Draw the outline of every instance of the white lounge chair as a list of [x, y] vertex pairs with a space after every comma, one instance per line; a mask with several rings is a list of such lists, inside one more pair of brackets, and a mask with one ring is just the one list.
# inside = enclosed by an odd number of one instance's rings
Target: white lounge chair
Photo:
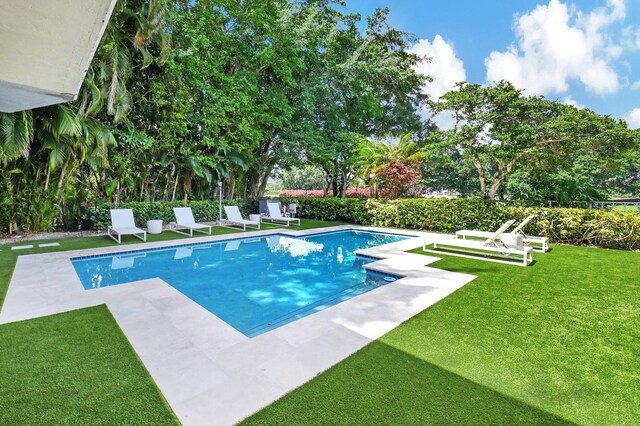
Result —
[[[121, 235], [132, 235], [146, 242], [146, 231], [136, 227], [132, 209], [110, 209], [111, 221], [111, 226], [108, 227], [107, 232], [108, 236], [121, 245]], [[139, 234], [142, 234], [142, 238]]]
[[284, 223], [289, 227], [291, 222], [297, 222], [297, 225], [300, 225], [300, 219], [296, 218], [286, 217], [282, 215], [281, 211], [280, 202], [268, 202], [267, 204], [269, 213], [269, 217], [261, 217], [262, 222], [268, 221], [270, 223], [280, 224]]
[[[186, 234], [186, 232], [181, 232], [181, 230], [189, 229], [189, 235], [193, 236], [193, 230], [211, 235], [211, 227], [212, 226], [195, 222], [194, 216], [190, 207], [181, 207], [179, 208], [174, 208], [174, 213], [176, 220], [176, 224], [172, 230], [177, 233]], [[208, 232], [205, 232], [204, 229], [208, 229]]]
[[[527, 245], [531, 246], [534, 250], [539, 249], [543, 252], [547, 251], [549, 247], [549, 237], [533, 236], [528, 236], [523, 232], [523, 228], [536, 216], [530, 215], [525, 218], [518, 226], [511, 231], [512, 234], [519, 234], [523, 236], [523, 242]], [[468, 237], [477, 238], [489, 238], [493, 233], [489, 231], [465, 230], [456, 231], [455, 237], [465, 239]], [[540, 244], [539, 246], [534, 246], [533, 243]]]
[[254, 226], [258, 229], [260, 229], [260, 221], [247, 220], [243, 218], [238, 207], [239, 206], [226, 206], [224, 207], [227, 218], [227, 221], [232, 225], [242, 226], [243, 230], [246, 230], [247, 226]]
[[[513, 225], [514, 220], [509, 220], [502, 225], [499, 229], [489, 235], [489, 237], [484, 241], [461, 239], [455, 237], [445, 241], [433, 241], [434, 250], [440, 246], [450, 250], [475, 254], [490, 254], [499, 257], [513, 259], [518, 257], [522, 257], [522, 265], [526, 266], [533, 261], [533, 248], [529, 246], [517, 247], [512, 247], [508, 246], [499, 240], [500, 235]], [[434, 252], [432, 250], [427, 249], [427, 245], [431, 242], [425, 241], [423, 247], [423, 251]], [[513, 262], [502, 262], [509, 263], [513, 264]]]

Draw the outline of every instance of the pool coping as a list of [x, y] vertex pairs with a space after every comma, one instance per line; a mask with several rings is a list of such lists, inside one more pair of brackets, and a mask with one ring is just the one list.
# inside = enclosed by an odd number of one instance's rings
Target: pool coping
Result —
[[441, 270], [427, 266], [440, 258], [409, 253], [405, 251], [422, 245], [424, 241], [438, 241], [448, 236], [415, 231], [397, 230], [398, 234], [418, 237], [357, 251], [356, 254], [379, 259], [364, 266], [369, 269], [403, 278], [255, 337], [248, 338], [163, 281], [157, 278], [85, 291], [71, 263], [71, 258], [266, 236], [277, 234], [295, 237], [350, 229], [388, 233], [395, 231], [388, 228], [343, 225], [334, 227], [298, 231], [282, 228], [150, 243], [19, 256], [0, 316], [0, 324], [39, 317], [96, 305], [106, 304], [180, 421], [186, 425], [217, 424], [234, 424], [304, 383], [472, 280], [475, 276]]

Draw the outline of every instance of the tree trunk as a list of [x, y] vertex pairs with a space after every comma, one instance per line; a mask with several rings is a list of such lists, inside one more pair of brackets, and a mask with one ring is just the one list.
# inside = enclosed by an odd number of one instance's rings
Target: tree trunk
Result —
[[62, 189], [63, 185], [70, 159], [70, 156], [68, 156], [61, 170], [61, 173], [58, 182], [56, 194], [56, 200], [60, 200], [62, 196]]
[[172, 194], [171, 201], [175, 201], [176, 193], [179, 180], [179, 170], [176, 174], [173, 191]]
[[114, 208], [117, 208], [120, 200], [121, 186], [120, 182], [118, 179], [116, 190], [114, 202]]
[[46, 195], [46, 193], [48, 189], [50, 180], [50, 175], [51, 169], [49, 165], [47, 164], [46, 168], [47, 168], [46, 174], [46, 178], [44, 187], [44, 191]]
[[486, 177], [484, 168], [481, 162], [477, 157], [473, 156], [472, 161], [474, 165], [477, 170], [479, 179], [480, 186], [480, 190], [481, 198], [485, 199], [487, 198], [486, 181]]
[[497, 160], [498, 166], [498, 173], [496, 177], [491, 184], [489, 189], [488, 196], [489, 200], [494, 200], [496, 195], [499, 190], [504, 179], [509, 175], [514, 164], [515, 160], [510, 161], [505, 165], [501, 160]]

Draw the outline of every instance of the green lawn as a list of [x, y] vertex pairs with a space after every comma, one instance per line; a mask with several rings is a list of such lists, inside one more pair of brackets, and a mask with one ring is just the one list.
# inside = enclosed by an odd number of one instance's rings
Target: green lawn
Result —
[[537, 256], [539, 262], [526, 268], [447, 256], [431, 266], [478, 275], [477, 279], [444, 300], [423, 312], [305, 385], [248, 419], [245, 424], [279, 424], [295, 418], [299, 424], [549, 424], [566, 421], [584, 424], [637, 424], [640, 412], [640, 253], [562, 246]]
[[[431, 266], [479, 275], [474, 281], [247, 420], [246, 424], [549, 424], [569, 423], [596, 424], [635, 424], [640, 415], [640, 253], [564, 246], [556, 246], [548, 254], [536, 254], [537, 263], [526, 268], [447, 256]], [[167, 424], [176, 420], [107, 309], [103, 306], [28, 321], [0, 326], [0, 424], [23, 423], [52, 423]], [[17, 255], [56, 249], [37, 249], [15, 252], [0, 248], [0, 302], [4, 295]], [[61, 240], [61, 250], [114, 245], [107, 237]], [[303, 228], [333, 225], [321, 222], [304, 221]], [[184, 238], [177, 234], [164, 233], [159, 238]]]
[[[178, 424], [177, 420], [131, 346], [106, 307], [104, 305], [41, 318], [0, 325], [0, 424], [158, 424]], [[10, 251], [10, 245], [0, 246], [0, 307], [4, 300], [17, 256], [26, 254], [109, 246], [116, 244], [107, 237], [59, 239], [60, 247]], [[190, 238], [171, 232], [148, 236], [148, 241], [154, 241]], [[304, 229], [336, 225], [332, 223], [306, 220], [291, 229]], [[215, 227], [214, 234], [233, 233], [239, 231]], [[141, 243], [134, 237], [125, 237], [124, 244]], [[11, 245], [36, 244], [43, 241], [27, 241]], [[276, 228], [267, 224], [264, 229]]]
[[108, 310], [104, 305], [98, 307], [0, 326], [0, 424], [102, 424], [106, 425], [123, 424], [178, 424], [174, 415]]

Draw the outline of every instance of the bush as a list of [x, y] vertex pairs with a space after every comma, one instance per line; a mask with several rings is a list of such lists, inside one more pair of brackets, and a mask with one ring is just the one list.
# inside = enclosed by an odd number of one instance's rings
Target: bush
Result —
[[17, 190], [10, 188], [8, 179], [4, 179], [0, 181], [0, 233], [19, 230], [27, 232], [51, 231], [54, 227], [55, 221], [59, 214], [59, 208], [56, 203], [55, 190], [49, 190], [46, 194], [42, 189], [31, 186], [26, 186]]
[[[640, 212], [625, 212], [610, 210], [563, 208], [550, 208], [507, 206], [503, 204], [477, 199], [431, 199], [417, 198], [388, 200], [356, 198], [283, 198], [279, 200], [284, 204], [297, 203], [299, 217], [310, 219], [347, 222], [366, 225], [383, 226], [439, 232], [452, 233], [460, 229], [494, 230], [508, 219], [514, 219], [518, 222], [532, 214], [537, 217], [523, 229], [527, 234], [546, 236], [553, 242], [603, 247], [607, 248], [640, 249]], [[161, 219], [167, 223], [175, 220], [172, 208], [183, 206], [181, 201], [171, 202], [134, 202], [120, 203], [119, 208], [132, 208], [138, 226], [145, 226], [147, 219]], [[111, 203], [103, 203], [85, 208], [83, 219], [87, 228], [103, 230], [110, 224], [109, 209], [114, 207]], [[214, 200], [188, 202], [197, 221], [216, 221], [218, 217], [218, 202]], [[258, 200], [223, 200], [223, 205], [238, 205], [244, 216], [258, 212]]]
[[635, 249], [640, 248], [640, 212], [623, 212], [612, 210], [564, 208], [535, 208], [507, 207], [505, 209], [509, 216], [519, 221], [532, 213], [537, 218], [525, 228], [525, 232], [535, 235], [541, 235], [548, 236], [551, 241], [571, 244], [596, 246], [610, 248]]
[[387, 200], [368, 199], [306, 198], [288, 201], [298, 203], [300, 215], [304, 218], [355, 223], [366, 225], [383, 226], [449, 233], [462, 229], [495, 230], [508, 219], [514, 219], [518, 222], [532, 214], [537, 217], [523, 229], [527, 234], [546, 236], [553, 242], [582, 245], [589, 245], [608, 248], [640, 249], [640, 212], [624, 212], [609, 210], [579, 209], [571, 208], [538, 208], [505, 206], [504, 204], [476, 199], [405, 199]]
[[296, 199], [288, 199], [282, 202], [288, 204], [293, 202], [297, 204], [300, 217], [319, 220], [332, 221], [338, 221], [363, 224], [368, 224], [371, 219], [367, 205], [367, 200], [362, 198], [300, 198]]
[[[175, 221], [173, 210], [174, 207], [184, 207], [183, 201], [174, 201], [172, 202], [125, 202], [119, 203], [118, 208], [132, 208], [137, 225], [144, 227], [147, 220], [160, 219], [167, 223]], [[113, 203], [101, 203], [94, 206], [86, 207], [83, 216], [83, 222], [86, 228], [98, 230], [103, 230], [110, 226], [110, 209], [114, 208]], [[187, 203], [192, 209], [195, 220], [206, 222], [217, 221], [219, 216], [219, 204], [217, 200], [206, 200], [204, 201], [191, 201]], [[257, 212], [257, 202], [240, 201], [230, 200], [223, 200], [223, 205], [238, 205], [244, 216], [250, 213]], [[226, 217], [223, 210], [223, 218]], [[251, 204], [251, 210], [248, 208]]]
[[[278, 193], [279, 197], [296, 198], [313, 198], [324, 197], [324, 190], [283, 190]], [[350, 188], [346, 190], [345, 196], [351, 198], [367, 198], [371, 197], [371, 192], [370, 188]], [[333, 190], [328, 190], [328, 196], [331, 197], [333, 196]]]

